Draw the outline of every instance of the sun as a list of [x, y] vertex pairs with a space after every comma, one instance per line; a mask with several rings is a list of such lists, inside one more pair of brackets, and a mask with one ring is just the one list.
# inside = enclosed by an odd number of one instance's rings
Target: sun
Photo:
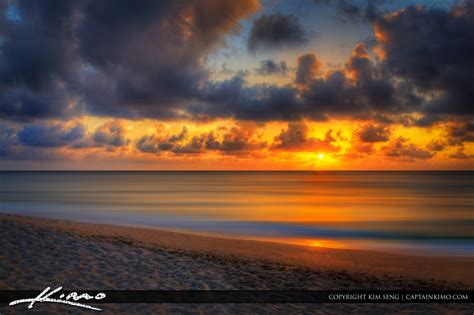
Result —
[[318, 157], [319, 159], [323, 159], [324, 158], [324, 154], [320, 153], [319, 155], [318, 153]]

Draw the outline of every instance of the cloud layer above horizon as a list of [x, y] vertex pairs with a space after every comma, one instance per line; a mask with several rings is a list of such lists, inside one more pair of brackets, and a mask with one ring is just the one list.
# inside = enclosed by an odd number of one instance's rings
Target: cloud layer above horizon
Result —
[[[250, 0], [140, 1], [114, 0], [44, 1], [1, 0], [0, 6], [0, 159], [4, 167], [51, 168], [53, 161], [74, 161], [85, 168], [95, 161], [117, 161], [129, 168], [142, 168], [141, 161], [162, 168], [231, 168], [301, 168], [302, 160], [305, 168], [378, 168], [472, 168], [474, 131], [474, 1], [389, 3], [381, 0], [351, 1], [284, 1], [278, 2]], [[327, 56], [327, 49], [345, 52], [339, 57]], [[347, 28], [353, 30], [351, 34], [337, 32]]]

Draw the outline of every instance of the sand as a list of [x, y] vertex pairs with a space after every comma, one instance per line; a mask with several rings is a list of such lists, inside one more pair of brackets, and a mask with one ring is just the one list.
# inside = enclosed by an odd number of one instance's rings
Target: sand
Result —
[[[177, 290], [196, 289], [387, 289], [462, 289], [473, 288], [473, 260], [465, 258], [417, 257], [372, 252], [311, 248], [266, 242], [234, 240], [147, 229], [91, 224], [0, 214], [0, 289], [42, 290], [47, 286], [62, 286], [66, 289], [116, 289], [120, 290], [169, 289]], [[460, 312], [472, 310], [472, 306], [463, 304], [193, 304], [102, 304], [105, 313], [130, 313], [251, 314], [274, 313], [278, 314], [311, 313], [320, 314], [348, 312], [394, 313], [414, 310], [431, 313]], [[79, 310], [66, 306], [37, 304], [33, 310], [53, 313]], [[0, 314], [8, 314], [26, 310], [26, 305], [0, 308]]]

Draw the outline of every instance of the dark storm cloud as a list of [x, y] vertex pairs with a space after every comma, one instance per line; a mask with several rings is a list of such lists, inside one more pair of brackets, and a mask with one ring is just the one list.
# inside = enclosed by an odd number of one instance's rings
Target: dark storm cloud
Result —
[[210, 83], [201, 91], [201, 98], [202, 102], [188, 107], [188, 113], [195, 119], [200, 118], [231, 117], [236, 119], [261, 121], [276, 120], [299, 120], [303, 118], [308, 118], [314, 120], [323, 120], [330, 116], [367, 117], [368, 114], [390, 114], [411, 113], [420, 110], [422, 99], [413, 91], [412, 87], [404, 82], [395, 82], [384, 69], [379, 67], [371, 58], [363, 45], [359, 44], [355, 48], [351, 57], [343, 69], [330, 71], [320, 77], [322, 64], [313, 53], [304, 54], [298, 58], [295, 81], [296, 85], [281, 86], [262, 84], [253, 86], [246, 84], [245, 78], [241, 76], [235, 76], [228, 80]]
[[[20, 120], [28, 120], [38, 117], [58, 117], [74, 114], [75, 110], [71, 105], [71, 97], [67, 88], [67, 82], [73, 79], [79, 65], [79, 60], [77, 56], [74, 34], [76, 23], [75, 9], [72, 1], [59, 1], [47, 0], [45, 1], [16, 1], [0, 7], [1, 20], [0, 25], [0, 35], [2, 39], [0, 46], [0, 116], [7, 119]], [[14, 9], [14, 17], [8, 17], [6, 11]]]
[[[104, 0], [94, 1], [20, 1], [14, 2], [18, 18], [2, 18], [0, 23], [0, 33], [2, 37], [0, 60], [0, 115], [5, 118], [24, 119], [55, 117], [63, 117], [71, 107], [67, 99], [80, 96], [88, 113], [136, 118], [143, 117], [170, 118], [176, 117], [180, 104], [198, 96], [198, 86], [208, 74], [201, 61], [213, 49], [221, 44], [226, 34], [237, 29], [241, 18], [250, 14], [258, 8], [257, 0], [233, 1], [228, 0], [178, 1], [162, 1], [142, 0], [137, 2]], [[54, 102], [36, 100], [37, 96], [48, 99], [49, 95], [61, 89], [69, 96]], [[3, 17], [13, 4], [0, 6]]]
[[188, 27], [184, 22], [184, 15], [178, 2], [146, 1], [130, 5], [130, 1], [92, 1], [85, 8], [85, 18], [79, 29], [79, 37], [81, 41], [81, 52], [85, 61], [90, 64], [90, 68], [84, 71], [81, 87], [87, 99], [90, 112], [98, 114], [135, 117], [146, 116], [156, 117], [165, 116], [173, 116], [173, 105], [181, 99], [189, 98], [193, 95], [196, 83], [205, 76], [197, 61], [201, 53], [200, 49], [193, 50], [186, 47], [183, 37]]
[[[9, 19], [0, 25], [0, 32], [4, 38], [1, 46], [0, 63], [0, 85], [2, 89], [11, 86], [23, 86], [36, 91], [49, 88], [56, 79], [67, 80], [73, 75], [78, 64], [75, 53], [74, 36], [74, 30], [76, 23], [74, 12], [73, 1], [47, 0], [45, 1], [15, 1], [15, 7], [19, 14], [17, 19]], [[2, 18], [6, 13], [2, 12]]]
[[236, 29], [241, 18], [251, 13], [258, 7], [258, 3], [252, 0], [240, 1], [227, 0], [223, 1], [211, 0], [182, 2], [178, 1], [161, 1], [147, 0], [131, 5], [129, 1], [92, 1], [85, 7], [85, 18], [79, 29], [79, 37], [82, 43], [81, 50], [85, 60], [93, 67], [85, 76], [85, 90], [91, 112], [102, 114], [114, 114], [118, 111], [129, 117], [146, 117], [169, 118], [178, 117], [177, 110], [182, 103], [198, 96], [198, 85], [207, 78], [207, 73], [201, 62], [204, 56], [217, 46], [227, 33]]
[[189, 106], [187, 110], [193, 118], [198, 119], [204, 117], [234, 118], [240, 120], [266, 121], [271, 120], [295, 120], [300, 119], [303, 113], [303, 105], [301, 101], [298, 97], [297, 92], [292, 86], [281, 86], [263, 84], [251, 86], [247, 86], [245, 80], [242, 76], [235, 76], [227, 80], [208, 84], [202, 91], [202, 99], [205, 103]]
[[74, 116], [82, 111], [83, 105], [78, 98], [70, 94], [65, 87], [56, 84], [45, 90], [35, 91], [26, 87], [19, 87], [4, 88], [0, 87], [0, 117], [11, 120], [26, 121], [32, 120], [38, 118], [64, 117], [65, 118]]
[[[362, 45], [356, 46], [352, 55], [343, 67], [322, 73], [322, 62], [311, 52], [298, 58], [295, 81], [285, 86], [266, 84], [250, 85], [241, 74], [224, 81], [212, 81], [203, 62], [208, 54], [223, 45], [226, 34], [238, 31], [239, 20], [255, 12], [259, 6], [256, 1], [207, 0], [201, 1], [161, 1], [143, 0], [133, 3], [124, 0], [72, 1], [20, 1], [14, 1], [18, 13], [6, 13], [12, 6], [2, 1], [0, 25], [0, 119], [31, 121], [37, 118], [67, 118], [81, 114], [92, 114], [126, 118], [197, 119], [231, 118], [254, 121], [317, 119], [340, 116], [359, 117], [423, 113], [406, 124], [427, 127], [446, 119], [446, 114], [472, 115], [474, 95], [474, 60], [469, 56], [474, 55], [474, 1], [467, 1], [451, 9], [410, 7], [397, 13], [375, 17], [376, 45], [383, 53], [383, 58], [377, 59]], [[254, 20], [248, 44], [250, 50], [296, 46], [307, 41], [307, 34], [295, 16], [278, 14], [260, 16]], [[289, 72], [286, 64], [266, 59], [256, 71], [262, 75]], [[366, 13], [371, 1], [355, 9], [356, 4], [348, 1], [336, 1], [346, 15]]]
[[[248, 120], [293, 120], [307, 117], [320, 120], [335, 102], [360, 95], [358, 90], [345, 85], [341, 96], [329, 94], [338, 80], [332, 77], [327, 81], [314, 83], [314, 89], [301, 98], [292, 86], [281, 87], [270, 85], [247, 86], [241, 76], [222, 82], [207, 82], [207, 72], [201, 64], [202, 58], [215, 47], [228, 32], [236, 28], [240, 18], [254, 11], [258, 7], [254, 1], [161, 2], [145, 0], [136, 5], [126, 1], [78, 1], [18, 2], [18, 11], [22, 19], [1, 24], [7, 41], [2, 45], [0, 115], [9, 119], [27, 119], [70, 116], [79, 113], [85, 108], [88, 113], [133, 118], [147, 117], [165, 119], [179, 118], [184, 115], [182, 109], [189, 108], [191, 117], [231, 117]], [[295, 16], [277, 15], [262, 15], [255, 21], [250, 42], [250, 47], [295, 44], [306, 42], [306, 35]], [[364, 89], [381, 103], [391, 94], [390, 86], [382, 80], [365, 80]], [[262, 74], [287, 71], [286, 64], [266, 62], [258, 71]], [[300, 64], [298, 78], [314, 78], [315, 64]]]
[[364, 126], [362, 126], [362, 127], [357, 133], [361, 141], [369, 143], [384, 142], [389, 140], [392, 131], [385, 126], [381, 125], [368, 124]]
[[73, 127], [60, 123], [50, 123], [48, 124], [30, 124], [25, 126], [18, 132], [17, 137], [19, 143], [26, 146], [43, 147], [58, 147], [67, 146], [83, 139], [85, 134], [85, 126], [79, 123], [75, 124]]
[[391, 74], [404, 79], [422, 92], [428, 93], [437, 91], [437, 95], [424, 105], [424, 111], [429, 113], [446, 114], [474, 114], [474, 70], [474, 60], [472, 56], [474, 52], [474, 1], [465, 1], [447, 11], [436, 7], [419, 7], [410, 6], [401, 11], [377, 19], [374, 26], [378, 43], [382, 45], [385, 55], [384, 64]]
[[300, 46], [304, 44], [308, 41], [308, 36], [306, 32], [300, 24], [296, 16], [292, 15], [286, 15], [277, 13], [270, 15], [262, 15], [253, 21], [253, 23], [248, 41], [248, 47], [250, 51], [254, 52], [259, 49], [271, 49], [276, 48]]
[[366, 115], [369, 113], [378, 114], [412, 112], [416, 111], [422, 101], [414, 93], [410, 86], [396, 82], [371, 59], [363, 44], [358, 44], [354, 49], [352, 55], [346, 63], [345, 68], [328, 72], [324, 77], [317, 77], [311, 80], [307, 79], [301, 96], [309, 112], [314, 114], [318, 112], [325, 115], [339, 115], [355, 117]]
[[256, 74], [264, 76], [271, 75], [277, 75], [286, 76], [289, 70], [287, 65], [285, 61], [277, 62], [272, 59], [267, 59], [269, 60], [264, 60], [260, 62], [260, 67], [255, 70]]
[[[303, 76], [306, 87], [300, 96], [304, 104], [305, 113], [318, 113], [330, 116], [345, 115], [356, 117], [364, 117], [367, 113], [380, 114], [396, 114], [422, 112], [424, 116], [406, 120], [404, 124], [429, 127], [444, 119], [444, 114], [473, 114], [474, 89], [473, 64], [470, 55], [474, 54], [474, 46], [473, 1], [467, 1], [449, 10], [432, 8], [410, 7], [395, 13], [377, 17], [374, 24], [378, 44], [383, 53], [381, 62], [375, 62], [362, 44], [357, 45], [344, 68], [332, 71], [323, 77]], [[296, 73], [308, 73], [301, 62]]]
[[[312, 109], [312, 111], [316, 111], [341, 115], [346, 114], [350, 115], [370, 110], [372, 105], [367, 99], [368, 96], [348, 79], [342, 71], [334, 71], [325, 78], [318, 78], [312, 81], [303, 95], [305, 101]], [[386, 95], [390, 98], [390, 94]]]

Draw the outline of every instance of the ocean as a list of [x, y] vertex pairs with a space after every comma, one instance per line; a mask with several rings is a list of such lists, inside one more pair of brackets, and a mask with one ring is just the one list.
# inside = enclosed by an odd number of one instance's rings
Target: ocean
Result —
[[474, 256], [474, 172], [467, 171], [451, 172], [401, 172], [397, 171], [337, 172], [324, 171], [292, 172], [248, 172], [244, 171], [214, 172], [177, 171], [151, 172], [13, 172], [0, 172], [0, 212], [87, 222], [147, 227], [237, 238], [265, 240], [318, 247], [345, 248], [428, 255], [451, 255]]

